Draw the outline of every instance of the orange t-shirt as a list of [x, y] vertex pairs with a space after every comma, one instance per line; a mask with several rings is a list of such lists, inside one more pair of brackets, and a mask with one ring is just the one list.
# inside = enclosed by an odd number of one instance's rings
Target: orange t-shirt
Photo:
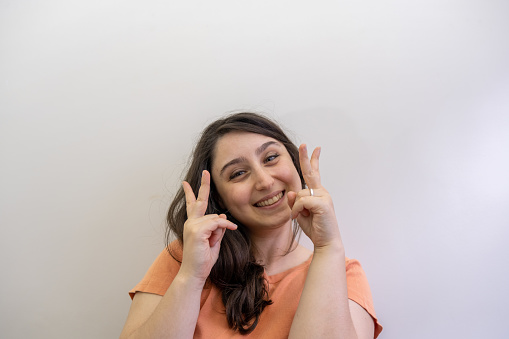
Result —
[[[194, 338], [213, 338], [217, 339], [226, 338], [287, 338], [302, 292], [312, 257], [311, 255], [308, 260], [301, 264], [286, 271], [270, 276], [265, 276], [269, 284], [269, 297], [274, 303], [266, 307], [260, 316], [259, 322], [254, 330], [249, 335], [243, 335], [229, 328], [225, 314], [225, 308], [222, 301], [221, 291], [211, 284], [207, 283], [204, 288], [201, 297], [200, 310], [195, 331]], [[151, 266], [143, 279], [129, 293], [132, 299], [136, 292], [142, 292], [151, 293], [163, 296], [166, 292], [180, 268], [180, 264], [164, 249]], [[364, 308], [372, 317], [375, 323], [375, 339], [379, 334], [383, 327], [378, 323], [373, 305], [371, 293], [366, 276], [359, 262], [355, 260], [347, 258], [346, 265], [348, 298], [354, 301]], [[175, 240], [171, 245], [173, 255], [180, 259], [182, 252]]]

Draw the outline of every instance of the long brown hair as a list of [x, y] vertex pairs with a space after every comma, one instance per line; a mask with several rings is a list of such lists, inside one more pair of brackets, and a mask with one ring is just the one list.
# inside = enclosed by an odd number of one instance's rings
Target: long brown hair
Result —
[[[225, 213], [230, 220], [239, 226], [237, 232], [226, 231], [222, 240], [218, 260], [210, 271], [209, 280], [222, 291], [222, 300], [225, 306], [228, 324], [233, 330], [237, 330], [242, 334], [247, 334], [253, 331], [264, 308], [272, 303], [268, 298], [267, 284], [263, 276], [264, 270], [263, 266], [257, 263], [253, 254], [254, 250], [246, 227], [221, 208], [221, 199], [211, 178], [210, 194], [206, 214], [218, 214]], [[255, 133], [270, 137], [282, 143], [287, 149], [298, 172], [304, 188], [304, 181], [300, 167], [298, 149], [275, 122], [259, 114], [245, 112], [232, 114], [215, 121], [205, 128], [193, 152], [190, 165], [184, 180], [189, 182], [196, 196], [200, 186], [202, 170], [207, 170], [211, 172], [214, 150], [217, 142], [223, 135], [235, 131], [239, 131]], [[187, 218], [185, 197], [184, 190], [180, 188], [170, 206], [167, 217], [168, 227], [166, 233], [167, 247], [170, 251], [171, 234], [175, 235], [178, 241], [183, 245], [183, 227]], [[292, 243], [290, 249], [300, 230], [298, 225], [294, 223]]]

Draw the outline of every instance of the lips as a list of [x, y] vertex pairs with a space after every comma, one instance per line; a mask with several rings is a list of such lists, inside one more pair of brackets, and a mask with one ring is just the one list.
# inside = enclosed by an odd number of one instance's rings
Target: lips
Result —
[[272, 205], [276, 203], [283, 197], [284, 193], [284, 191], [281, 191], [281, 192], [270, 198], [259, 202], [254, 205], [258, 207], [263, 207]]

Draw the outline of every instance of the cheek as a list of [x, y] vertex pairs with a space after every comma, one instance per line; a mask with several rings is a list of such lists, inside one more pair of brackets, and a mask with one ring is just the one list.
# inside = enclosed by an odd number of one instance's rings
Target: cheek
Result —
[[294, 185], [294, 191], [297, 193], [304, 188], [303, 187], [303, 186], [300, 178], [298, 174], [299, 173], [296, 173]]
[[239, 187], [237, 187], [234, 189], [229, 190], [227, 195], [227, 199], [225, 199], [227, 206], [228, 209], [231, 210], [242, 209], [243, 206], [248, 205], [249, 205], [250, 199], [250, 195], [244, 190]]
[[292, 170], [287, 172], [285, 180], [290, 183], [292, 184], [292, 189], [296, 192], [300, 191], [302, 189], [302, 185], [300, 177], [296, 169], [293, 165], [293, 162], [292, 165]]

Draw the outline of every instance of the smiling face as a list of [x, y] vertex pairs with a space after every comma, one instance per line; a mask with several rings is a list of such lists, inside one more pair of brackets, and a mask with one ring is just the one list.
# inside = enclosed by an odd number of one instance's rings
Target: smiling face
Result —
[[290, 209], [288, 205], [287, 195], [288, 191], [298, 192], [302, 186], [299, 175], [288, 152], [283, 144], [273, 138], [259, 134], [243, 132], [230, 132], [220, 138], [215, 146], [212, 167], [212, 178], [225, 207], [235, 218], [250, 229], [263, 228], [276, 228], [290, 224]]

